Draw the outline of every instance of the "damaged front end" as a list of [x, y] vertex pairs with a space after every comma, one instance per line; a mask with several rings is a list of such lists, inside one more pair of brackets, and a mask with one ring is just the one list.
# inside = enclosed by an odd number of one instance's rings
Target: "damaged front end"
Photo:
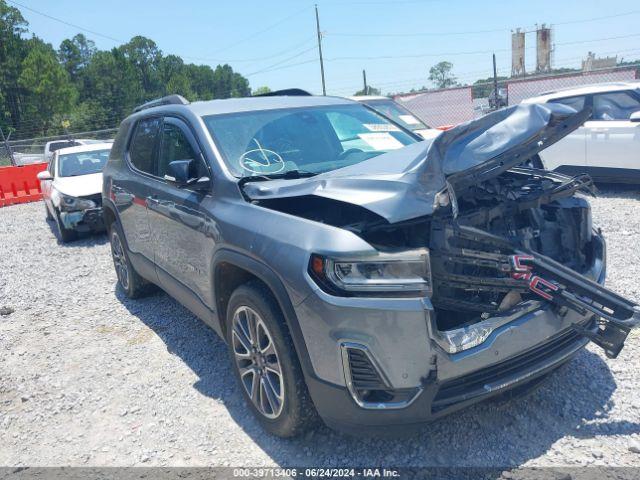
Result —
[[[528, 312], [550, 307], [562, 318], [569, 311], [577, 312], [581, 320], [570, 327], [603, 348], [608, 357], [617, 357], [631, 328], [640, 324], [639, 306], [604, 288], [605, 244], [600, 234], [593, 229], [589, 204], [584, 197], [596, 192], [592, 180], [586, 175], [571, 177], [519, 165], [577, 128], [588, 118], [589, 111], [577, 112], [561, 105], [530, 105], [507, 108], [442, 133], [436, 140], [380, 156], [360, 164], [304, 179], [243, 185], [244, 194], [259, 205], [351, 230], [377, 249], [384, 258], [403, 252], [425, 250], [430, 263], [428, 293], [436, 312], [430, 330], [434, 339], [447, 353], [457, 353], [480, 345], [499, 327]], [[331, 259], [313, 259], [309, 270], [321, 277]]]
[[561, 316], [571, 309], [587, 319], [595, 317], [599, 328], [588, 329], [589, 321], [571, 327], [603, 348], [608, 357], [615, 358], [622, 348], [630, 328], [638, 324], [640, 313], [637, 306], [603, 287], [605, 254], [604, 240], [591, 226], [589, 203], [575, 193], [593, 193], [592, 181], [586, 176], [571, 178], [549, 173], [515, 168], [497, 178], [476, 185], [458, 197], [459, 212], [455, 219], [449, 215], [436, 215], [431, 220], [430, 250], [434, 290], [432, 300], [437, 312], [437, 326], [442, 346], [453, 352], [470, 348], [484, 341], [501, 323], [495, 319], [508, 319], [515, 312], [525, 312], [538, 308], [546, 302]]

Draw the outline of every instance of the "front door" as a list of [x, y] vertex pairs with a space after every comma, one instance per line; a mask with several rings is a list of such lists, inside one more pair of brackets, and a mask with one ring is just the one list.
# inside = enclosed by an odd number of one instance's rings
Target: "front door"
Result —
[[621, 91], [597, 94], [593, 94], [593, 112], [592, 119], [584, 124], [587, 131], [587, 163], [596, 178], [609, 179], [615, 181], [618, 176], [621, 181], [627, 176], [635, 174], [636, 179], [640, 178], [640, 123], [630, 121], [629, 117], [634, 112], [640, 110], [640, 96], [637, 92], [629, 91]]
[[[549, 170], [556, 170], [570, 174], [587, 173], [586, 152], [586, 130], [583, 125], [559, 141], [540, 152], [540, 157], [545, 168]], [[560, 103], [580, 111], [587, 107], [585, 96], [576, 96], [551, 100], [550, 103]]]
[[[155, 195], [148, 200], [149, 214], [155, 249], [155, 262], [161, 284], [167, 291], [173, 291], [176, 281], [186, 287], [206, 305], [210, 307], [211, 289], [211, 257], [215, 247], [217, 230], [211, 216], [207, 213], [214, 203], [210, 188], [203, 190], [180, 188], [169, 182], [163, 182]], [[212, 177], [205, 163], [200, 149], [187, 125], [181, 120], [174, 118], [164, 118], [159, 151], [157, 177], [163, 178], [170, 162], [178, 160], [195, 160], [198, 164], [198, 177]]]

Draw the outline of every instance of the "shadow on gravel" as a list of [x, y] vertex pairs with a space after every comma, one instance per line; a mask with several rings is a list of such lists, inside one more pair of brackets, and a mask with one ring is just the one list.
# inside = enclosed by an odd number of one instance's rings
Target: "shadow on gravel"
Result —
[[45, 220], [52, 234], [57, 239], [59, 247], [85, 247], [98, 245], [102, 245], [109, 242], [106, 232], [90, 232], [78, 233], [78, 237], [77, 239], [67, 243], [61, 243], [59, 236], [59, 232], [55, 221], [51, 220]]
[[538, 388], [523, 397], [510, 399], [502, 398], [479, 404], [425, 426], [419, 432], [403, 438], [358, 438], [336, 433], [322, 426], [301, 438], [282, 440], [265, 434], [257, 422], [246, 409], [232, 374], [225, 344], [214, 332], [166, 294], [159, 292], [144, 299], [131, 301], [118, 290], [116, 296], [127, 309], [156, 333], [165, 343], [170, 352], [180, 357], [200, 379], [192, 386], [203, 394], [222, 401], [237, 424], [280, 466], [385, 466], [408, 467], [435, 466], [475, 466], [512, 468], [545, 454], [557, 441], [564, 438], [561, 450], [575, 448], [570, 445], [578, 439], [599, 436], [622, 435], [640, 434], [640, 423], [608, 421], [608, 413], [612, 407], [611, 396], [617, 387], [608, 367], [599, 355], [584, 349], [571, 361], [553, 374]]
[[611, 184], [597, 183], [597, 196], [604, 198], [612, 198], [633, 199], [640, 200], [640, 185], [622, 184]]

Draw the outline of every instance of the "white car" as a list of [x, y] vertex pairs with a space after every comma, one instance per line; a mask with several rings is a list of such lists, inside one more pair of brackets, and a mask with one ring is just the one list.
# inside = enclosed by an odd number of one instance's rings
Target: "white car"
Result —
[[625, 82], [621, 83], [597, 84], [550, 92], [523, 101], [523, 103], [561, 103], [578, 110], [588, 108], [592, 110], [590, 118], [578, 129], [557, 143], [543, 150], [538, 158], [532, 159], [535, 166], [574, 175], [587, 172], [596, 181], [616, 183], [640, 183], [640, 82]]
[[55, 152], [61, 149], [85, 145], [102, 144], [100, 143], [110, 142], [107, 140], [83, 139], [67, 139], [63, 140], [58, 140], [47, 142], [44, 149], [44, 162], [50, 162]]
[[390, 119], [394, 122], [426, 139], [434, 138], [441, 133], [441, 130], [429, 127], [406, 108], [387, 97], [381, 96], [353, 96], [348, 98], [366, 105], [382, 115]]
[[59, 232], [59, 239], [64, 243], [75, 239], [78, 232], [99, 231], [104, 228], [102, 213], [102, 170], [109, 156], [112, 143], [96, 143], [88, 145], [83, 145], [56, 150], [46, 170], [42, 171], [38, 175], [41, 185], [47, 218], [56, 222]]

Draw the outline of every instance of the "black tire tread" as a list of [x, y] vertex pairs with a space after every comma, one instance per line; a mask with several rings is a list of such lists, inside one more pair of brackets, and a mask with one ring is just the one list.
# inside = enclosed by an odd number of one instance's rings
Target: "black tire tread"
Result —
[[117, 221], [113, 221], [108, 227], [107, 230], [109, 234], [109, 239], [111, 243], [111, 240], [114, 228], [120, 238], [129, 272], [129, 288], [125, 289], [118, 279], [118, 285], [128, 298], [133, 299], [141, 298], [148, 295], [153, 292], [155, 286], [147, 281], [137, 273], [130, 260], [128, 248], [124, 239], [125, 238], [121, 228]]
[[[308, 391], [291, 336], [278, 303], [269, 289], [261, 282], [257, 280], [252, 280], [235, 289], [229, 300], [226, 317], [227, 337], [231, 359], [239, 388], [245, 398], [246, 403], [263, 426], [269, 433], [284, 438], [296, 437], [318, 424], [319, 418]], [[244, 389], [240, 384], [233, 356], [231, 337], [231, 328], [233, 313], [239, 305], [246, 305], [260, 312], [269, 329], [278, 350], [283, 370], [290, 370], [290, 375], [294, 378], [285, 378], [285, 407], [281, 415], [276, 419], [271, 420], [264, 417], [254, 408]], [[294, 395], [290, 395], [293, 386]], [[285, 367], [285, 362], [290, 368]]]

